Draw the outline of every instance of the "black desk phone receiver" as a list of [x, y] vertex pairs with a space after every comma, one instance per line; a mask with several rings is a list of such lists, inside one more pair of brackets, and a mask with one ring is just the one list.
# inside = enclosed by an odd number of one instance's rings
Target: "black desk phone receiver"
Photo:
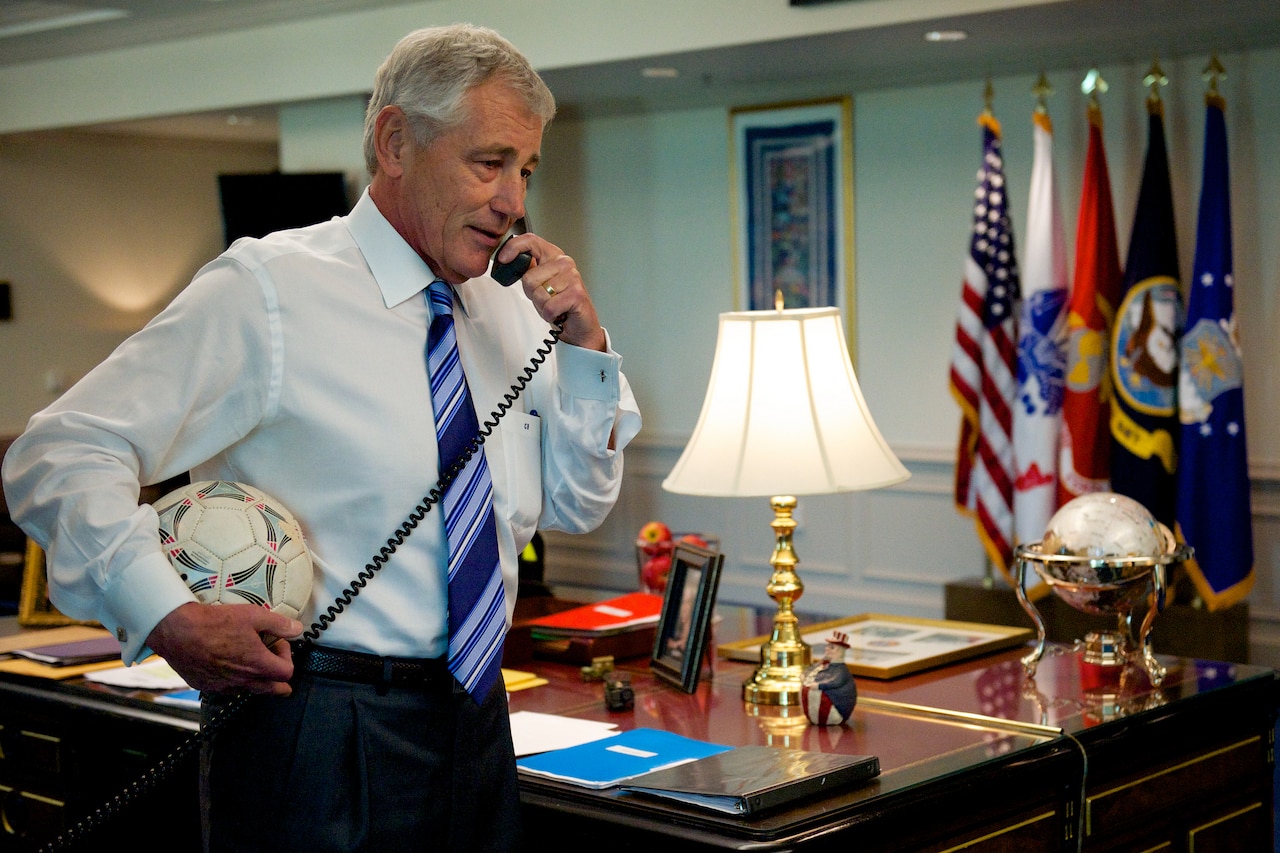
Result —
[[504, 286], [509, 286], [518, 280], [528, 269], [533, 261], [530, 253], [524, 252], [517, 255], [511, 261], [503, 262], [497, 260], [497, 255], [515, 233], [514, 232], [505, 238], [493, 256], [493, 264], [490, 276]]

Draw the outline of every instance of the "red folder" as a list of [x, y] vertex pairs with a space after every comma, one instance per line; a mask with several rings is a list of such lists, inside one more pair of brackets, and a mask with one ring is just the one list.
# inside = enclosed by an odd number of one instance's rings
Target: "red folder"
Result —
[[527, 624], [531, 629], [535, 639], [542, 638], [592, 636], [605, 636], [655, 625], [659, 618], [663, 603], [663, 596], [649, 593], [634, 592], [603, 601], [589, 604], [530, 620]]

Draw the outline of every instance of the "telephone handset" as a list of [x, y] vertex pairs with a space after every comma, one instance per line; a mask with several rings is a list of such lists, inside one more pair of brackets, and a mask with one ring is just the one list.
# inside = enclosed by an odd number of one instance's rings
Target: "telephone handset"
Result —
[[524, 252], [517, 255], [510, 261], [506, 262], [497, 261], [497, 255], [515, 233], [507, 236], [494, 254], [491, 273], [491, 277], [504, 286], [509, 286], [518, 280], [528, 269], [533, 261], [530, 252]]
[[[500, 420], [513, 405], [559, 340], [563, 330], [559, 322], [551, 326], [548, 337], [536, 348], [527, 365], [521, 370], [494, 409], [480, 424], [477, 433], [453, 462], [441, 472], [436, 484], [411, 511], [370, 561], [301, 636], [307, 642], [314, 642], [385, 565], [390, 558], [423, 520], [432, 507], [441, 501], [449, 485], [481, 448]], [[202, 722], [200, 731], [183, 742], [119, 793], [41, 848], [42, 853], [73, 848], [132, 801], [153, 790], [172, 773], [198, 748], [202, 740], [213, 739], [255, 696], [242, 693], [217, 706]], [[496, 262], [492, 276], [506, 287], [512, 284], [528, 269], [532, 259], [528, 253], [522, 253], [500, 271]], [[511, 279], [498, 278], [500, 272]]]

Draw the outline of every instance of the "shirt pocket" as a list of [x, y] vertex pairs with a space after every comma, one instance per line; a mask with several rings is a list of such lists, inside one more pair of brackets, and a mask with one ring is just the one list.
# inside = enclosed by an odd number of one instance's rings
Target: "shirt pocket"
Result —
[[532, 536], [541, 513], [542, 494], [541, 425], [539, 416], [510, 409], [486, 443], [496, 442], [505, 475], [501, 484], [495, 482], [495, 509], [512, 524], [517, 542], [525, 541]]

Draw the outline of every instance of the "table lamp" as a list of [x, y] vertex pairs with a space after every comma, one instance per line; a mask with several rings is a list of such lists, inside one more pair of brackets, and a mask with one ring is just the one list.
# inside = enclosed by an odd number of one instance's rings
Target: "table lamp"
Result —
[[910, 475], [879, 433], [865, 403], [850, 360], [838, 308], [783, 309], [779, 297], [776, 309], [722, 313], [708, 388], [694, 433], [662, 488], [689, 495], [771, 498], [775, 544], [770, 564], [774, 568], [766, 590], [777, 606], [770, 637], [761, 647], [760, 666], [743, 687], [743, 700], [759, 705], [795, 705], [800, 703], [802, 672], [811, 661], [810, 648], [800, 635], [793, 605], [803, 592], [792, 541], [796, 495], [829, 494], [877, 488], [906, 480]]

